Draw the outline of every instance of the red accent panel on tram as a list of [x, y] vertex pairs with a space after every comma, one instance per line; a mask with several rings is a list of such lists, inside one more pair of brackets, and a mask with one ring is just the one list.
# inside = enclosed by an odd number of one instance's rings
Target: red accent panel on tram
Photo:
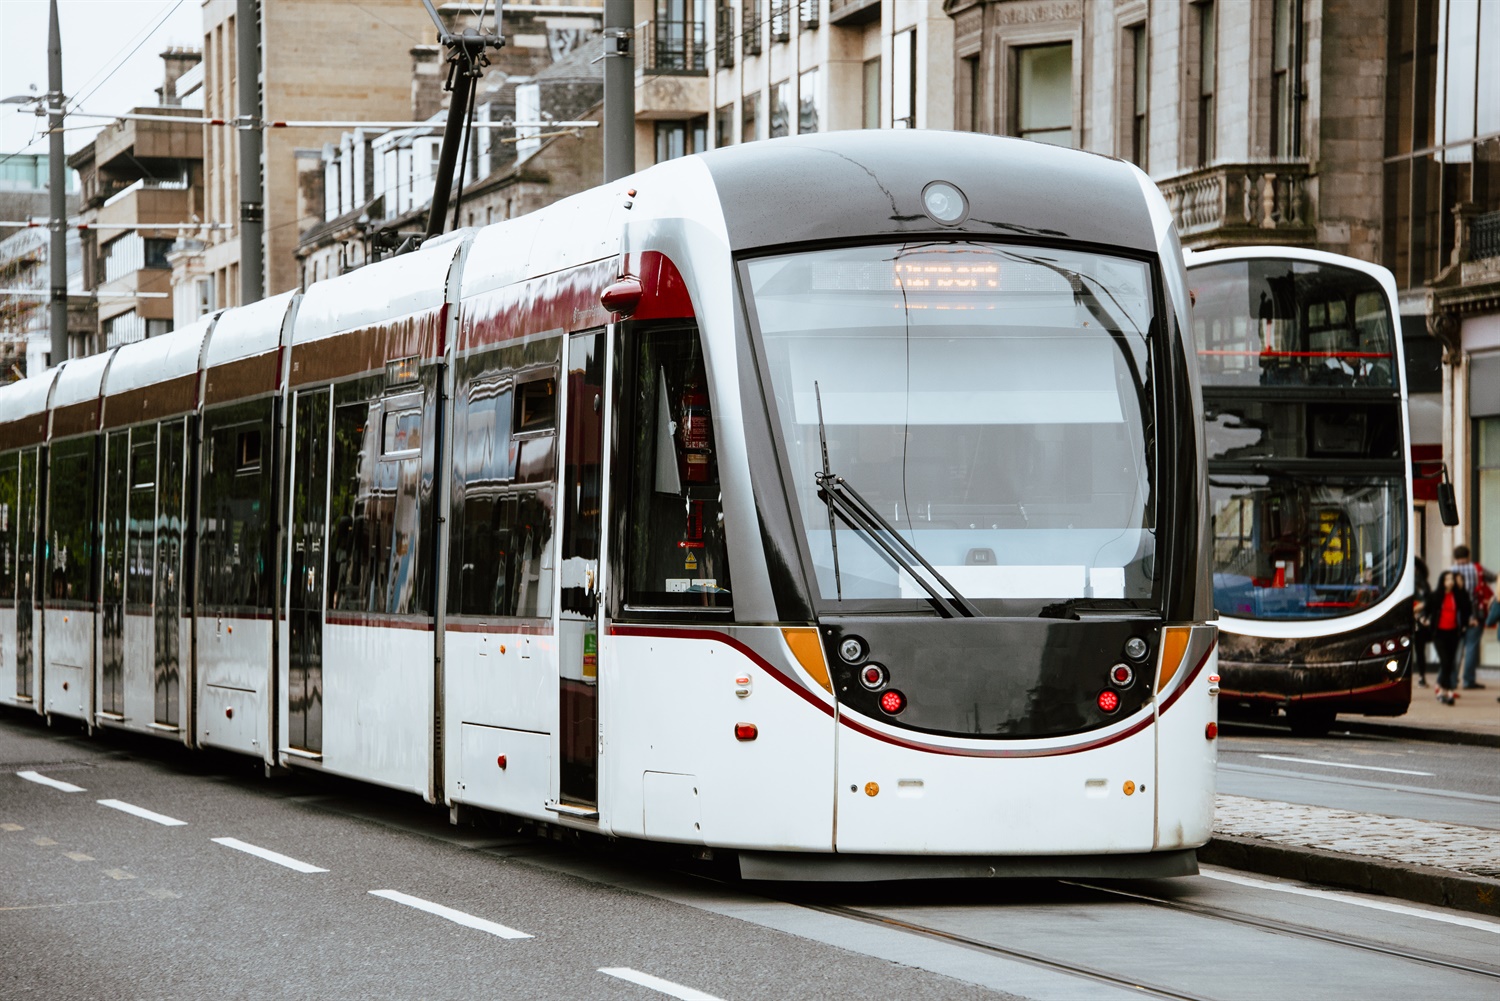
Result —
[[623, 273], [640, 279], [643, 291], [640, 302], [630, 318], [634, 320], [689, 319], [696, 315], [684, 278], [670, 258], [658, 251], [645, 251], [625, 255]]

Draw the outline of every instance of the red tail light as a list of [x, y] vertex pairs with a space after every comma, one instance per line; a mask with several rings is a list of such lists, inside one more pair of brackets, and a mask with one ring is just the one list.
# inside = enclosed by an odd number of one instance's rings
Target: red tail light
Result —
[[880, 708], [887, 714], [896, 715], [903, 711], [906, 705], [906, 698], [902, 693], [896, 690], [888, 690], [879, 699]]
[[1205, 738], [1208, 740], [1213, 740], [1216, 738], [1218, 731], [1218, 726], [1216, 722], [1210, 722], [1206, 724], [1205, 731]]
[[1120, 703], [1120, 697], [1116, 692], [1106, 689], [1099, 693], [1097, 701], [1099, 708], [1106, 713], [1113, 713], [1118, 710]]
[[758, 728], [756, 724], [750, 723], [737, 723], [735, 727], [735, 736], [738, 741], [752, 741], [758, 738]]

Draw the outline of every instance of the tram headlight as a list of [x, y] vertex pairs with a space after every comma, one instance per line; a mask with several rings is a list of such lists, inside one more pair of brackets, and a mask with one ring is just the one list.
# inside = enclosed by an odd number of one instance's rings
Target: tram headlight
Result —
[[1144, 660], [1149, 651], [1149, 644], [1141, 637], [1132, 637], [1126, 641], [1124, 649], [1125, 657], [1138, 662]]
[[923, 189], [922, 198], [924, 209], [931, 218], [944, 225], [955, 225], [962, 222], [968, 214], [968, 205], [965, 196], [955, 185], [945, 181], [933, 181]]
[[839, 646], [840, 657], [847, 663], [854, 664], [863, 659], [866, 653], [866, 649], [863, 640], [856, 636], [848, 636], [843, 639]]
[[1392, 659], [1387, 662], [1385, 666], [1389, 673], [1397, 673], [1400, 669], [1400, 665], [1398, 659]]

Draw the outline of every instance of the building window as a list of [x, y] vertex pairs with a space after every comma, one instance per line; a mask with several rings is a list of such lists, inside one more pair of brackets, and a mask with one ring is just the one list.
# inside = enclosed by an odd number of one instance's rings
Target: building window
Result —
[[958, 126], [961, 130], [972, 131], [980, 131], [982, 86], [980, 76], [981, 56], [977, 53], [960, 59], [957, 77], [957, 87], [956, 104], [959, 114]]
[[665, 120], [656, 122], [656, 162], [662, 162], [705, 150], [707, 138], [707, 116], [701, 116], [695, 119], [681, 120]]
[[789, 135], [789, 118], [788, 97], [789, 81], [783, 81], [772, 85], [770, 101], [769, 136], [773, 138]]
[[878, 56], [863, 63], [862, 112], [862, 127], [869, 129], [880, 128], [880, 90], [881, 60]]
[[771, 32], [773, 42], [788, 42], [791, 34], [791, 8], [792, 0], [771, 0]]
[[653, 51], [648, 61], [648, 68], [658, 71], [688, 73], [702, 72], [705, 68], [705, 0], [656, 0], [654, 30], [652, 35]]
[[148, 338], [160, 336], [170, 333], [173, 329], [173, 321], [170, 319], [147, 319], [145, 322], [145, 336]]
[[715, 11], [715, 38], [716, 64], [718, 68], [731, 68], [734, 64], [734, 52], [733, 11], [729, 0], [717, 0]]
[[1480, 550], [1478, 557], [1482, 563], [1492, 566], [1500, 562], [1500, 417], [1486, 417], [1474, 421], [1474, 430], [1478, 441], [1476, 469], [1477, 489], [1478, 530], [1475, 534]]
[[1072, 43], [1064, 43], [1024, 48], [1017, 51], [1016, 108], [1017, 135], [1024, 139], [1062, 145], [1073, 145]]
[[802, 30], [816, 29], [820, 23], [820, 8], [821, 0], [798, 0], [800, 26]]
[[143, 243], [143, 267], [157, 269], [167, 269], [171, 267], [167, 257], [170, 252], [173, 240], [158, 238], [144, 238]]
[[1272, 154], [1279, 157], [1295, 157], [1301, 154], [1301, 100], [1302, 0], [1274, 0], [1272, 16], [1273, 27], [1271, 122]]
[[1387, 79], [1386, 162], [1384, 184], [1384, 264], [1393, 271], [1399, 288], [1420, 287], [1437, 269], [1439, 218], [1438, 180], [1440, 166], [1429, 149], [1434, 145], [1437, 87], [1439, 7], [1437, 0], [1417, 0], [1393, 5]]
[[197, 315], [201, 316], [211, 312], [215, 309], [214, 289], [212, 280], [208, 278], [200, 278], [195, 280], [195, 285], [197, 300]]
[[733, 104], [721, 106], [717, 111], [715, 118], [715, 127], [714, 148], [723, 148], [733, 143], [734, 110]]
[[105, 349], [141, 340], [146, 336], [145, 322], [140, 318], [133, 309], [104, 321]]
[[760, 138], [758, 131], [759, 113], [763, 96], [761, 92], [744, 95], [742, 99], [742, 120], [740, 141], [746, 143], [755, 141]]
[[745, 56], [760, 55], [762, 51], [762, 41], [761, 37], [762, 25], [759, 4], [756, 0], [743, 0], [741, 8], [741, 37], [742, 51]]
[[1125, 152], [1129, 160], [1146, 170], [1147, 142], [1147, 114], [1149, 106], [1149, 59], [1147, 45], [1146, 25], [1142, 23], [1126, 28], [1123, 54], [1128, 63], [1128, 86], [1121, 89], [1128, 99], [1124, 118], [1128, 130]]
[[915, 28], [893, 35], [892, 84], [892, 128], [916, 128], [917, 87], [916, 74], [916, 33]]
[[814, 68], [803, 72], [799, 78], [799, 113], [798, 134], [815, 133], [819, 131], [819, 117], [817, 97], [818, 70]]
[[1209, 165], [1216, 153], [1216, 129], [1217, 125], [1215, 101], [1217, 42], [1216, 12], [1213, 0], [1206, 0], [1193, 6], [1197, 19], [1198, 63], [1197, 128], [1198, 132], [1197, 161], [1200, 166]]

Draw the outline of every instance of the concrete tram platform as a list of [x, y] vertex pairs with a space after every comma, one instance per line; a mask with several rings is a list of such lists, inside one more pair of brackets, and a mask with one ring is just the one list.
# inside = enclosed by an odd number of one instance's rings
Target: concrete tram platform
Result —
[[1228, 795], [1217, 796], [1213, 839], [1197, 853], [1202, 863], [1372, 893], [1500, 917], [1500, 831]]

